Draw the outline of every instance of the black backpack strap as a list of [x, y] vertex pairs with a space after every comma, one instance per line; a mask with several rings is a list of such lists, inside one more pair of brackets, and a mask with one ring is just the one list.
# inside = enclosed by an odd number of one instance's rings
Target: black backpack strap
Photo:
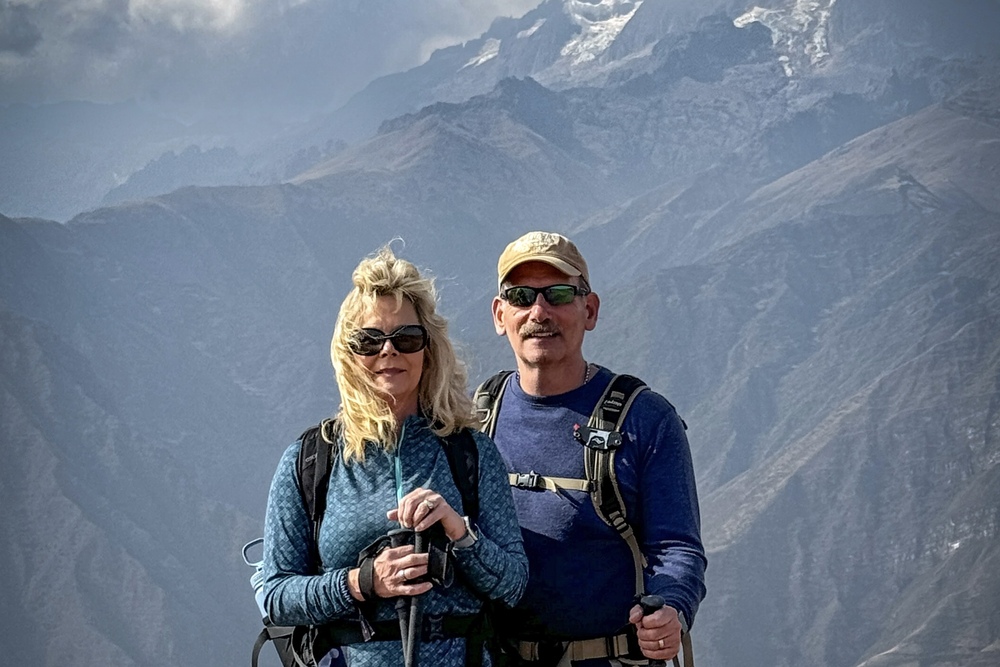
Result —
[[[457, 432], [449, 435], [442, 439], [454, 482], [461, 495], [464, 510], [471, 521], [476, 522], [479, 516], [479, 462], [478, 447], [472, 432], [465, 428]], [[491, 621], [491, 604], [488, 598], [483, 598], [483, 605], [478, 624], [474, 627], [474, 631], [467, 633], [465, 663], [466, 667], [478, 667], [483, 664], [483, 644], [492, 641], [493, 633]]]
[[468, 428], [464, 428], [441, 439], [449, 465], [455, 485], [460, 493], [465, 513], [473, 521], [477, 521], [479, 514], [479, 472], [478, 465], [479, 459], [477, 445], [472, 433]]
[[328, 419], [321, 423], [306, 430], [300, 437], [301, 444], [297, 460], [297, 478], [302, 499], [312, 527], [311, 551], [314, 564], [318, 569], [321, 562], [318, 551], [318, 534], [325, 510], [327, 491], [329, 484], [332, 461], [332, 445], [335, 436], [336, 422]]
[[503, 393], [506, 387], [508, 378], [515, 371], [505, 370], [499, 372], [480, 384], [474, 395], [474, 403], [476, 412], [480, 425], [479, 429], [491, 437], [495, 434], [497, 416], [499, 411]]
[[272, 641], [278, 654], [283, 667], [297, 667], [297, 663], [292, 650], [291, 641], [294, 628], [287, 626], [277, 626], [266, 621], [265, 626], [261, 631], [253, 647], [252, 658], [252, 667], [258, 667], [259, 653], [264, 644], [268, 641]]

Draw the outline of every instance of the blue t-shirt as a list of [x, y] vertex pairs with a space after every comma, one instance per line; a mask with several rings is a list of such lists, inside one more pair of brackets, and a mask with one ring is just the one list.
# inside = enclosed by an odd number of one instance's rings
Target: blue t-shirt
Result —
[[[611, 636], [628, 626], [628, 613], [634, 603], [635, 575], [631, 552], [622, 537], [597, 515], [587, 491], [547, 491], [513, 488], [514, 500], [529, 562], [529, 582], [524, 595], [514, 611], [503, 619], [505, 629], [521, 640], [567, 640]], [[648, 563], [644, 575], [647, 593], [660, 594], [691, 623], [705, 593], [704, 574], [707, 563], [701, 541], [699, 509], [690, 451], [682, 423], [673, 406], [661, 396], [646, 389], [635, 398], [622, 427], [623, 444], [616, 455], [615, 468], [627, 515]], [[501, 402], [494, 439], [510, 472], [585, 479], [583, 445], [574, 439], [574, 425], [585, 425], [613, 374], [603, 367], [588, 383], [566, 394], [543, 397], [529, 396], [520, 387], [517, 373], [511, 375]]]

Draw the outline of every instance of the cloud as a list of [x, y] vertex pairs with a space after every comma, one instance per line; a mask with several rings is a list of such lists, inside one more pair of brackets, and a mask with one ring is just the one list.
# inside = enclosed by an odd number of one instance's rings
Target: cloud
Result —
[[8, 52], [22, 56], [28, 55], [35, 47], [41, 39], [41, 30], [30, 20], [30, 12], [28, 7], [4, 4], [0, 6], [0, 52]]
[[48, 102], [74, 99], [107, 102], [138, 98], [177, 108], [251, 106], [255, 108], [304, 109], [338, 104], [379, 75], [415, 66], [427, 55], [424, 44], [454, 43], [478, 36], [499, 15], [519, 16], [542, 0], [0, 0], [0, 102]]
[[132, 0], [128, 4], [128, 14], [132, 20], [154, 24], [162, 24], [169, 25], [179, 32], [193, 30], [225, 32], [238, 25], [240, 20], [253, 3], [246, 0]]

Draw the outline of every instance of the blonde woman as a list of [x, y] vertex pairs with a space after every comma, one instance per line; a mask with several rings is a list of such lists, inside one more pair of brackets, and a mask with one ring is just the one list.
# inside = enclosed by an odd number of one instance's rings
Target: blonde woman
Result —
[[[434, 284], [412, 264], [385, 248], [360, 263], [353, 275], [353, 287], [340, 308], [331, 344], [331, 355], [342, 402], [334, 419], [322, 424], [320, 446], [330, 447], [331, 471], [325, 511], [316, 543], [297, 480], [296, 463], [303, 440], [292, 443], [281, 459], [270, 490], [265, 525], [265, 606], [274, 624], [336, 628], [341, 634], [323, 646], [346, 643], [347, 664], [381, 666], [405, 664], [398, 601], [421, 597], [414, 659], [427, 667], [490, 664], [489, 655], [482, 652], [482, 625], [466, 621], [478, 619], [486, 599], [511, 606], [519, 600], [527, 581], [527, 565], [504, 465], [491, 439], [480, 433], [461, 433], [474, 424], [464, 368], [448, 338], [446, 321], [437, 312]], [[473, 438], [478, 452], [478, 519], [468, 518], [445, 451], [455, 434]], [[426, 581], [442, 568], [410, 544], [388, 547], [384, 535], [401, 528], [438, 536], [438, 554], [446, 553], [452, 581]]]

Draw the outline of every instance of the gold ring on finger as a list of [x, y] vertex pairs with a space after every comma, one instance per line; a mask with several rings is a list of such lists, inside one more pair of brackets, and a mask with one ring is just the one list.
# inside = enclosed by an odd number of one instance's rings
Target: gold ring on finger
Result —
[[422, 502], [427, 506], [428, 510], [434, 510], [434, 509], [436, 505], [431, 500], [427, 499], [426, 499]]
[[658, 645], [659, 649], [663, 649], [665, 646], [664, 641], [662, 638], [658, 640]]

